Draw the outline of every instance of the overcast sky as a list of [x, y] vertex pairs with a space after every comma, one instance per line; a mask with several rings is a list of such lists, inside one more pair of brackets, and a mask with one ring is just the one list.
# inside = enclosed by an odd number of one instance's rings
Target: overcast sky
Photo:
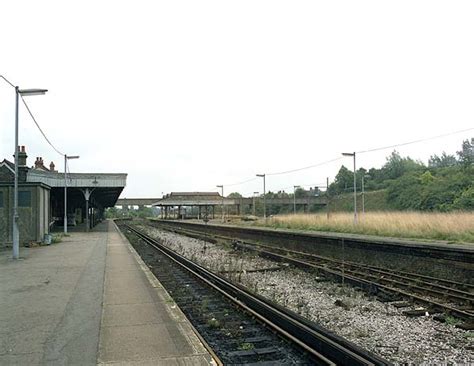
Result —
[[[304, 167], [340, 157], [341, 152], [359, 151], [443, 134], [474, 127], [474, 1], [221, 1], [20, 1], [3, 1], [0, 6], [0, 73], [22, 88], [49, 88], [47, 96], [28, 97], [29, 105], [46, 134], [60, 151], [82, 157], [69, 163], [71, 172], [128, 172], [128, 183], [121, 197], [161, 196], [162, 192], [216, 190], [216, 184], [226, 184], [226, 194], [236, 190], [246, 195], [262, 190], [261, 178], [234, 187], [229, 184], [253, 179], [256, 173], [272, 173]], [[267, 176], [267, 189], [292, 191], [294, 185], [324, 183], [328, 175], [332, 180], [343, 163], [352, 169], [350, 157], [332, 163], [291, 174]], [[20, 108], [20, 145], [26, 145], [29, 165], [33, 165], [36, 156], [42, 156], [48, 165], [52, 159], [62, 172], [62, 158], [45, 142], [25, 110]], [[0, 159], [11, 159], [14, 148], [14, 94], [12, 88], [0, 80]], [[460, 149], [462, 141], [474, 135], [471, 131], [397, 149], [400, 153], [426, 162], [430, 155], [444, 151], [453, 154]], [[390, 149], [358, 156], [358, 165], [368, 168], [382, 166]]]

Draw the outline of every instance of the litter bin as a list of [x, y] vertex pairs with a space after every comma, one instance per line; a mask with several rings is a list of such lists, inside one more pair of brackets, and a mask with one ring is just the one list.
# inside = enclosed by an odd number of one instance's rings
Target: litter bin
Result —
[[52, 240], [52, 235], [50, 234], [45, 234], [44, 237], [44, 244], [49, 245], [51, 244]]

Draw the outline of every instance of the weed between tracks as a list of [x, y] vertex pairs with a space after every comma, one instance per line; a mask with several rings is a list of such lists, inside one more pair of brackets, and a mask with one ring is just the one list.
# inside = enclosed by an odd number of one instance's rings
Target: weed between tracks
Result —
[[251, 350], [255, 348], [255, 346], [251, 343], [245, 342], [243, 343], [238, 347], [242, 350]]
[[262, 220], [257, 221], [254, 225], [278, 228], [318, 231], [330, 231], [334, 232], [384, 236], [390, 237], [439, 240], [474, 243], [474, 212], [437, 213], [429, 212], [369, 212], [364, 215], [360, 214], [358, 224], [354, 226], [352, 213], [332, 213], [328, 221], [325, 213], [315, 214], [279, 215], [268, 219], [266, 223]]

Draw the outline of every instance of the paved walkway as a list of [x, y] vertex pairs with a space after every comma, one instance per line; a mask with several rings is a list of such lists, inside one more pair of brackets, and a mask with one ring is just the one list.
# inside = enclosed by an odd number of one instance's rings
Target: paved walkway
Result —
[[60, 243], [45, 247], [21, 248], [22, 261], [12, 261], [10, 252], [0, 252], [0, 365], [93, 365], [100, 364], [171, 365], [207, 365], [211, 363], [211, 358], [178, 308], [111, 222], [103, 222], [92, 233], [73, 233]]
[[156, 279], [120, 232], [116, 228], [111, 222], [107, 251], [106, 271], [103, 314], [100, 338], [99, 362], [104, 363], [124, 362], [128, 364], [149, 365], [165, 364], [170, 365], [209, 365], [212, 359], [192, 329], [190, 324], [162, 286]]

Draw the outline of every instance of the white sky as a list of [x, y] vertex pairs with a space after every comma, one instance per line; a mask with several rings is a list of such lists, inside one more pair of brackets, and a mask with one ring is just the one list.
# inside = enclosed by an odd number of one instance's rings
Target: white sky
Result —
[[[221, 1], [21, 1], [3, 1], [0, 5], [0, 73], [22, 88], [42, 87], [50, 90], [46, 96], [29, 97], [28, 102], [39, 123], [58, 149], [81, 159], [69, 162], [72, 172], [124, 172], [129, 174], [123, 197], [159, 196], [170, 191], [216, 190], [215, 185], [239, 182], [254, 177], [256, 173], [269, 173], [302, 167], [339, 157], [341, 152], [365, 150], [474, 127], [474, 1]], [[324, 183], [328, 175], [332, 180], [343, 162], [352, 169], [351, 159], [345, 160], [292, 174], [267, 177], [267, 189], [291, 191], [294, 184]], [[36, 156], [42, 156], [47, 163], [53, 160], [62, 172], [62, 158], [48, 146], [23, 108], [20, 112], [20, 145], [27, 145], [28, 165], [33, 165]], [[0, 80], [0, 159], [11, 159], [14, 148], [14, 94], [12, 88]], [[462, 140], [474, 136], [474, 131], [397, 149], [400, 153], [426, 162], [432, 153], [459, 151]], [[391, 150], [360, 155], [357, 166], [380, 167]], [[225, 194], [237, 190], [246, 195], [262, 190], [261, 178], [245, 184], [225, 188]]]

